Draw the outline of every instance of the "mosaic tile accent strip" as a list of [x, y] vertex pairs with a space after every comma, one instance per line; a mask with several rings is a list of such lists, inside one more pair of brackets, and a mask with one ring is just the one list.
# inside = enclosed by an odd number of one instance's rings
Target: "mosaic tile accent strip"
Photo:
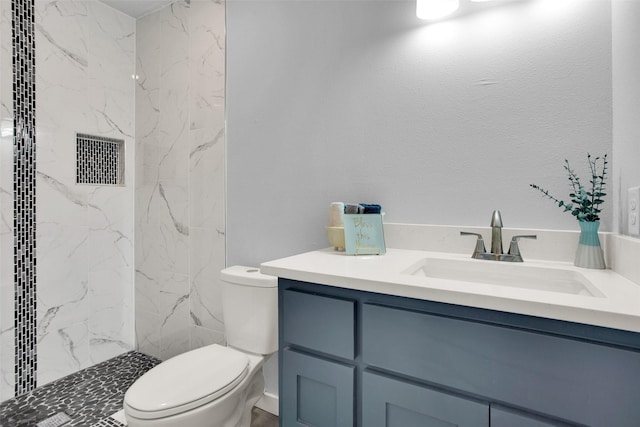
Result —
[[161, 362], [155, 358], [133, 351], [121, 355], [38, 388], [31, 392], [9, 400], [0, 404], [0, 426], [31, 427], [44, 420], [61, 412], [67, 414], [72, 420], [63, 426], [65, 427], [78, 426], [119, 426], [123, 425], [114, 419], [106, 420], [113, 414], [121, 410], [125, 392], [134, 381], [150, 369]]
[[37, 361], [36, 352], [36, 221], [35, 189], [36, 181], [35, 99], [35, 61], [34, 0], [11, 0], [12, 12], [13, 77], [14, 137], [13, 155], [14, 211], [14, 265], [15, 309], [14, 313], [15, 335], [15, 394], [19, 395], [35, 389]]
[[82, 184], [107, 185], [123, 185], [123, 180], [124, 140], [96, 136], [78, 133], [76, 136], [77, 146], [76, 144], [77, 159], [76, 182]]

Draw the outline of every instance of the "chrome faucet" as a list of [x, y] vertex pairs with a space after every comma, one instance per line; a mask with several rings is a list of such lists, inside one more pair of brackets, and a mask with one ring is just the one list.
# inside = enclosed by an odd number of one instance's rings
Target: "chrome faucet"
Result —
[[493, 212], [490, 226], [492, 227], [491, 253], [496, 254], [503, 254], [502, 235], [502, 229], [503, 225], [501, 215], [498, 210], [494, 210]]
[[518, 240], [524, 238], [537, 239], [537, 235], [519, 235], [513, 236], [510, 243], [509, 251], [507, 254], [503, 254], [502, 236], [502, 229], [503, 225], [501, 215], [498, 210], [494, 210], [490, 225], [492, 229], [491, 251], [487, 252], [485, 246], [483, 237], [480, 233], [460, 232], [461, 235], [472, 235], [477, 237], [476, 245], [472, 257], [477, 259], [503, 261], [510, 262], [523, 262], [523, 260], [518, 245]]

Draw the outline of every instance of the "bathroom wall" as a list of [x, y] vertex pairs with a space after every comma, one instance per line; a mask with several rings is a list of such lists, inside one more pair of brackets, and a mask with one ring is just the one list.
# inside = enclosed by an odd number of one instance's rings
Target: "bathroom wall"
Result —
[[[133, 254], [134, 83], [135, 21], [97, 1], [71, 1], [37, 0], [36, 5], [36, 85], [37, 107], [37, 181], [38, 327], [38, 381], [42, 384], [132, 349], [133, 343], [133, 302], [132, 298]], [[125, 140], [124, 186], [75, 185], [76, 131]]]
[[[229, 1], [227, 5], [227, 233], [228, 264], [256, 265], [264, 261], [328, 246], [324, 229], [328, 221], [328, 205], [330, 201], [382, 202], [388, 222], [476, 226], [488, 226], [492, 210], [501, 209], [506, 227], [578, 230], [575, 220], [528, 187], [535, 182], [564, 197], [568, 191], [563, 162], [566, 157], [581, 174], [585, 175], [587, 151], [597, 155], [612, 152], [611, 4], [600, 1], [537, 1], [517, 2], [439, 24], [426, 24], [415, 17], [415, 2]], [[267, 390], [277, 390], [276, 368], [271, 363], [266, 369]], [[608, 202], [602, 229], [611, 230], [613, 205]]]
[[638, 119], [640, 115], [640, 58], [636, 53], [640, 48], [640, 3], [632, 0], [617, 0], [612, 3], [613, 59], [613, 151], [616, 160], [614, 164], [614, 172], [611, 190], [615, 190], [613, 195], [614, 205], [618, 207], [614, 220], [614, 230], [628, 235], [627, 194], [627, 188], [640, 186], [640, 123]]
[[[224, 2], [202, 0], [179, 3], [136, 21], [94, 0], [63, 1], [36, 0], [37, 196], [37, 329], [37, 372], [27, 373], [36, 377], [39, 385], [134, 348], [134, 291], [137, 298], [137, 331], [140, 350], [164, 358], [205, 344], [224, 341], [219, 294], [219, 270], [225, 266], [224, 179]], [[12, 152], [13, 114], [11, 22], [11, 2], [0, 2], [0, 89], [1, 108], [0, 197], [0, 293], [0, 400], [14, 396], [14, 323], [18, 314], [14, 308]], [[75, 184], [75, 132], [125, 139], [125, 161], [124, 186], [112, 187]], [[134, 267], [134, 188], [136, 192], [137, 262]]]
[[200, 0], [191, 2], [181, 1], [139, 19], [137, 23], [136, 108], [136, 274], [135, 284], [137, 345], [140, 351], [163, 359], [206, 344], [224, 342], [223, 321], [220, 300], [219, 272], [225, 265], [224, 143], [225, 61], [225, 3], [218, 1]]
[[[534, 182], [565, 198], [568, 193], [563, 161], [566, 157], [584, 176], [587, 151], [596, 155], [612, 152], [611, 4], [600, 1], [535, 1], [517, 2], [431, 26], [416, 19], [414, 2], [229, 1], [228, 6], [228, 127], [228, 262], [252, 264], [328, 245], [324, 231], [330, 201], [381, 202], [388, 222], [488, 226], [492, 209], [501, 209], [505, 227], [578, 230], [575, 220], [528, 187]], [[601, 229], [611, 230], [612, 204], [608, 202]]]
[[[70, 1], [37, 0], [35, 4], [36, 112], [36, 188], [28, 190], [36, 192], [36, 283], [34, 296], [37, 309], [37, 329], [28, 333], [37, 334], [37, 371], [20, 375], [37, 375], [37, 385], [43, 384], [133, 348], [133, 244], [134, 88], [135, 20], [93, 0]], [[13, 127], [12, 98], [11, 39], [6, 39], [7, 29], [11, 24], [11, 2], [1, 2], [2, 14], [1, 22], [2, 112], [2, 229], [1, 262], [2, 290], [1, 343], [2, 363], [1, 400], [13, 396], [14, 363], [13, 321], [21, 327], [21, 314], [13, 306], [13, 209], [11, 148]], [[76, 132], [125, 140], [124, 186], [76, 185]]]

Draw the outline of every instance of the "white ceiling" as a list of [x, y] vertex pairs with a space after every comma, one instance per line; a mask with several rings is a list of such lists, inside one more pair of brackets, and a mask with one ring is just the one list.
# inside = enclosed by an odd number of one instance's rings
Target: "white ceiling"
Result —
[[138, 18], [148, 13], [161, 8], [171, 3], [176, 0], [100, 0], [104, 3], [134, 18]]

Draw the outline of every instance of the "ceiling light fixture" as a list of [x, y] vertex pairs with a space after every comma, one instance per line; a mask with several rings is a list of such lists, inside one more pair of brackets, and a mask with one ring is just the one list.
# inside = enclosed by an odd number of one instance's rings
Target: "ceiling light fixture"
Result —
[[417, 0], [416, 13], [417, 17], [424, 20], [436, 20], [449, 15], [456, 11], [459, 7], [459, 0]]

